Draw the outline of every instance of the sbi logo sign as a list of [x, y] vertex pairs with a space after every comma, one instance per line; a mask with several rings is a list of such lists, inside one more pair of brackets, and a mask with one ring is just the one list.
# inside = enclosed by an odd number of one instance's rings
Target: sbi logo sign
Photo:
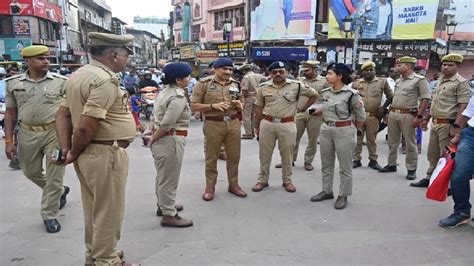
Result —
[[271, 52], [269, 51], [256, 51], [256, 56], [259, 57], [267, 57], [271, 55]]

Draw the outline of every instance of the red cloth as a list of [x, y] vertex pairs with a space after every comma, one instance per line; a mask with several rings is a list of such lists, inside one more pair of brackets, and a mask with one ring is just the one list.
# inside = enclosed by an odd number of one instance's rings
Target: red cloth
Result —
[[449, 150], [446, 150], [440, 158], [436, 167], [433, 172], [431, 176], [430, 183], [426, 193], [426, 197], [433, 200], [440, 201], [445, 201], [447, 197], [451, 173], [454, 168], [454, 164], [455, 162], [454, 158], [456, 150], [456, 147], [449, 147]]
[[137, 112], [132, 112], [134, 120], [135, 120], [136, 127], [138, 127], [140, 125], [139, 118], [139, 113]]

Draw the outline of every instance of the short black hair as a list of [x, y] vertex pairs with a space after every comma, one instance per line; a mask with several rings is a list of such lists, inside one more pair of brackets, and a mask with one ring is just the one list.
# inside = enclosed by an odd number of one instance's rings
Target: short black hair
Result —
[[101, 56], [105, 54], [111, 50], [113, 50], [118, 48], [125, 49], [121, 47], [111, 46], [105, 46], [99, 45], [101, 46], [91, 46], [89, 49], [91, 55], [94, 56]]

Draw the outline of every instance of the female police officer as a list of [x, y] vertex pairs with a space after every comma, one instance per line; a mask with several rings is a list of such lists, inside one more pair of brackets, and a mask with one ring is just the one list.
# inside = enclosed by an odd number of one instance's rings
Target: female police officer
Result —
[[157, 215], [162, 216], [161, 225], [168, 227], [186, 227], [194, 225], [192, 220], [184, 219], [177, 214], [177, 210], [182, 210], [182, 205], [175, 205], [175, 199], [185, 147], [185, 139], [189, 125], [190, 117], [190, 109], [185, 94], [190, 79], [191, 69], [189, 65], [182, 63], [170, 63], [163, 68], [164, 78], [161, 80], [166, 87], [155, 100], [155, 130], [148, 144], [151, 149], [153, 156], [157, 173], [155, 186], [158, 208]]
[[335, 209], [342, 209], [346, 207], [347, 203], [347, 196], [352, 195], [352, 163], [353, 153], [356, 142], [356, 130], [352, 124], [353, 114], [355, 117], [355, 124], [357, 128], [361, 128], [365, 119], [365, 112], [361, 98], [357, 91], [350, 88], [346, 85], [352, 82], [351, 77], [351, 69], [347, 66], [343, 64], [337, 63], [328, 66], [327, 82], [333, 87], [324, 89], [321, 93], [322, 107], [314, 112], [317, 114], [322, 114], [324, 122], [322, 125], [320, 135], [320, 144], [322, 171], [323, 191], [311, 198], [313, 202], [326, 200], [334, 198], [333, 191], [333, 183], [335, 159], [335, 154], [337, 154], [340, 168], [340, 184], [339, 195], [335, 204]]

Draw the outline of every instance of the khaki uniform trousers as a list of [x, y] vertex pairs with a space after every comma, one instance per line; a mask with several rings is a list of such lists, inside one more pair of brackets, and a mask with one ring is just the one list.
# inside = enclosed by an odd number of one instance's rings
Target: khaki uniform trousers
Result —
[[81, 185], [81, 196], [83, 204], [85, 227], [86, 264], [93, 264], [97, 266], [108, 265], [119, 265], [121, 261], [117, 254], [117, 244], [120, 239], [125, 206], [125, 189], [128, 172], [129, 159], [125, 149], [119, 147], [116, 142], [113, 145], [89, 144], [74, 163], [75, 169]]
[[400, 140], [401, 136], [403, 135], [406, 145], [406, 159], [405, 161], [407, 170], [416, 170], [417, 168], [418, 152], [417, 154], [416, 132], [416, 128], [413, 128], [412, 123], [414, 115], [410, 114], [401, 114], [393, 112], [390, 112], [388, 122], [388, 138], [389, 146], [388, 165], [392, 166], [396, 166], [397, 164], [398, 146], [399, 148]]
[[282, 168], [282, 177], [283, 183], [291, 183], [293, 155], [296, 137], [296, 124], [291, 122], [285, 123], [274, 123], [266, 120], [262, 120], [260, 125], [259, 142], [260, 174], [259, 172], [258, 183], [268, 183], [270, 172], [271, 161], [276, 142], [278, 139], [278, 148], [280, 153]]
[[206, 184], [210, 186], [215, 186], [217, 182], [218, 171], [217, 170], [217, 162], [222, 144], [224, 144], [225, 151], [227, 156], [226, 165], [228, 179], [229, 185], [238, 185], [238, 170], [240, 158], [241, 134], [240, 130], [241, 126], [239, 119], [234, 119], [226, 122], [222, 121], [212, 121], [206, 120], [204, 124], [203, 130], [207, 146], [205, 150], [205, 166]]
[[340, 127], [331, 127], [324, 124], [321, 127], [321, 131], [319, 140], [320, 142], [322, 181], [323, 191], [327, 193], [333, 192], [333, 184], [336, 155], [339, 163], [339, 171], [340, 179], [339, 196], [348, 196], [352, 195], [352, 166], [353, 152], [356, 142], [356, 130], [354, 126]]
[[440, 157], [441, 152], [444, 148], [448, 146], [452, 138], [449, 136], [450, 124], [437, 124], [433, 123], [431, 127], [429, 141], [427, 154], [428, 160], [430, 164], [426, 174], [430, 177], [436, 167], [437, 164]]
[[254, 104], [255, 106], [256, 101], [256, 97], [248, 97], [244, 99], [244, 108], [242, 114], [243, 115], [242, 120], [243, 125], [244, 129], [246, 135], [254, 135], [255, 121]]
[[369, 159], [377, 161], [378, 157], [377, 152], [377, 147], [376, 140], [378, 132], [380, 122], [378, 118], [371, 116], [367, 116], [365, 122], [365, 126], [362, 131], [362, 135], [357, 135], [357, 142], [354, 153], [354, 160], [361, 160], [362, 147], [364, 135], [365, 135], [367, 142], [367, 147], [369, 154]]
[[300, 141], [306, 129], [308, 137], [308, 145], [305, 151], [304, 159], [304, 163], [312, 163], [314, 159], [315, 155], [317, 151], [317, 142], [320, 132], [320, 128], [323, 122], [322, 115], [317, 116], [311, 115], [307, 112], [302, 113], [298, 113], [296, 116], [296, 129], [297, 127], [296, 141], [293, 153], [293, 161], [296, 161], [298, 153]]
[[[59, 145], [56, 132], [54, 128], [46, 131], [37, 132], [20, 128], [18, 134], [18, 155], [21, 169], [26, 177], [42, 189], [41, 208], [40, 212], [43, 220], [45, 220], [57, 218], [57, 214], [59, 210], [60, 198], [64, 191], [63, 184], [63, 179], [65, 172], [65, 167], [51, 163], [51, 157], [54, 149], [59, 148]], [[43, 161], [46, 155], [46, 172], [43, 171]]]
[[175, 199], [183, 160], [185, 145], [185, 137], [177, 136], [165, 135], [152, 145], [151, 149], [153, 156], [157, 175], [155, 181], [155, 190], [157, 201], [157, 206], [159, 206], [163, 213], [163, 215], [170, 216], [176, 216]]

